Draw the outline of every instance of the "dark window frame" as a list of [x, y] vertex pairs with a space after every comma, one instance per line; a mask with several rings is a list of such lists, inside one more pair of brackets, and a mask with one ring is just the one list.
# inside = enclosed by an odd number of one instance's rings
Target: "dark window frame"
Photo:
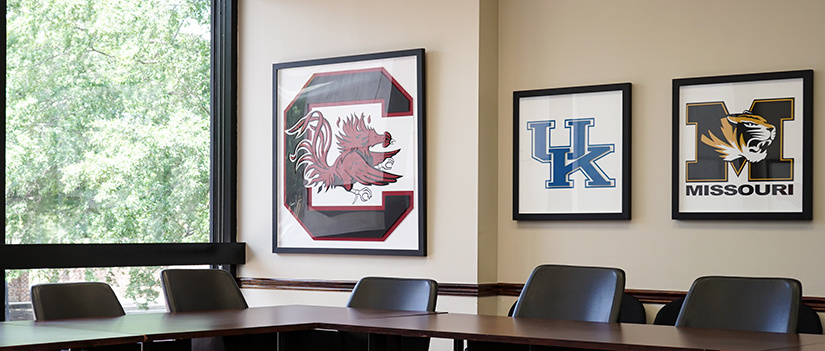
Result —
[[[90, 244], [5, 245], [5, 230], [0, 245], [0, 274], [5, 278], [6, 269], [63, 268], [146, 266], [173, 265], [210, 265], [235, 272], [235, 265], [245, 263], [245, 244], [237, 242], [236, 224], [237, 152], [236, 142], [237, 126], [236, 112], [237, 82], [237, 0], [212, 0], [212, 25], [211, 72], [210, 82], [211, 92], [210, 203], [210, 243]], [[1, 117], [5, 128], [5, 108]], [[5, 132], [1, 138], [5, 146]], [[4, 170], [2, 177], [4, 184], [6, 175]], [[7, 55], [3, 44], [3, 57]], [[5, 71], [6, 65], [5, 58], [2, 65]], [[5, 152], [2, 160], [5, 167]], [[0, 319], [5, 321], [5, 313]], [[6, 83], [4, 75], [3, 82], [4, 88]], [[5, 106], [5, 94], [3, 100]]]

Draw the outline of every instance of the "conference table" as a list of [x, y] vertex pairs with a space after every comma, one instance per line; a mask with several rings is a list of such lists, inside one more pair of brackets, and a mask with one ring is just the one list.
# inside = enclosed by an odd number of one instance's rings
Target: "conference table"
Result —
[[378, 310], [302, 305], [286, 305], [232, 310], [177, 313], [136, 314], [110, 318], [97, 318], [50, 321], [17, 321], [0, 323], [0, 350], [41, 350], [139, 343], [150, 343], [164, 340], [286, 332], [319, 328], [376, 334], [454, 339], [455, 350], [463, 350], [465, 340], [488, 341], [588, 349], [615, 350], [737, 350], [745, 351], [790, 350], [825, 350], [825, 335], [767, 333], [717, 330], [636, 324], [597, 323], [475, 315], [450, 313]]

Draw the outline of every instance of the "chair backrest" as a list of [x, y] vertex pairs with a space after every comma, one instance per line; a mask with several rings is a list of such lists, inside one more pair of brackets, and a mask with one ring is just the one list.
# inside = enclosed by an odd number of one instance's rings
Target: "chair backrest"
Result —
[[36, 320], [51, 320], [73, 318], [104, 317], [113, 317], [125, 315], [124, 310], [112, 289], [108, 284], [100, 282], [78, 282], [76, 283], [56, 283], [35, 285], [31, 287], [31, 295], [34, 314]]
[[646, 310], [643, 304], [634, 296], [623, 293], [618, 322], [623, 323], [645, 324], [647, 320]]
[[355, 286], [346, 307], [417, 311], [435, 311], [437, 296], [437, 282], [430, 279], [394, 278], [389, 277], [363, 277]]
[[540, 318], [598, 322], [617, 322], [625, 283], [625, 275], [623, 270], [614, 268], [553, 265], [542, 265], [535, 268], [525, 284], [518, 299], [513, 313], [514, 317]]
[[248, 307], [246, 302], [233, 276], [226, 271], [217, 269], [167, 269], [161, 272], [162, 283], [166, 298], [167, 306], [170, 312], [182, 312], [229, 309], [243, 309]]
[[709, 276], [696, 279], [688, 292], [676, 322], [676, 326], [757, 331], [786, 333], [796, 331], [801, 293], [801, 283], [795, 279]]
[[675, 325], [677, 319], [685, 298], [681, 297], [671, 301], [665, 304], [660, 308], [655, 317], [653, 324], [658, 325]]
[[[640, 300], [631, 295], [625, 293], [622, 297], [618, 323], [626, 323], [645, 324], [647, 319], [646, 310]], [[513, 303], [508, 312], [507, 316], [512, 317], [513, 315], [516, 303]], [[673, 320], [675, 324], [676, 315], [674, 315]]]
[[[800, 303], [799, 308], [797, 327], [796, 332], [810, 334], [823, 334], [822, 324], [819, 316], [816, 311], [804, 303]], [[677, 318], [685, 299], [686, 298], [682, 297], [671, 301], [665, 304], [656, 314], [653, 324], [662, 325], [675, 325]]]
[[797, 325], [797, 333], [816, 334], [823, 334], [823, 329], [821, 321], [819, 316], [816, 311], [809, 306], [803, 303], [800, 303], [799, 308], [799, 315]]

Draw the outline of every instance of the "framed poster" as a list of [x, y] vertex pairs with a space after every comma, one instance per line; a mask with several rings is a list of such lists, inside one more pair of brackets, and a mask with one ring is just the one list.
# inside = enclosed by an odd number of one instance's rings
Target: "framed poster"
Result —
[[785, 219], [812, 220], [812, 156], [813, 70], [794, 71], [678, 79], [673, 80], [673, 112], [672, 219], [717, 219], [762, 220]]
[[513, 219], [521, 220], [630, 219], [630, 153], [631, 83], [522, 91], [513, 93], [514, 124]]
[[424, 49], [410, 50], [273, 64], [274, 227], [273, 253], [321, 253], [426, 256], [424, 114]]

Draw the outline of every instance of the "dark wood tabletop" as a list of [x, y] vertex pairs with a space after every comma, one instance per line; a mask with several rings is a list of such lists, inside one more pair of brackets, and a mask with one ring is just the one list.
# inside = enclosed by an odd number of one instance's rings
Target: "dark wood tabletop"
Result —
[[[144, 336], [140, 333], [125, 333], [102, 331], [78, 331], [77, 329], [44, 325], [31, 321], [23, 322], [0, 322], [0, 349], [21, 350], [34, 350], [89, 347], [136, 343], [144, 341]], [[114, 321], [98, 320], [102, 323], [108, 323]]]
[[174, 338], [178, 339], [219, 336], [268, 333], [311, 329], [316, 328], [319, 321], [344, 324], [356, 324], [361, 320], [401, 317], [426, 314], [428, 312], [359, 309], [336, 307], [299, 305], [286, 305], [282, 306], [257, 307], [239, 310], [230, 310], [206, 312], [189, 312], [147, 315], [141, 316], [135, 315], [135, 328], [127, 330], [143, 330], [147, 341], [161, 340]]
[[755, 351], [797, 347], [807, 345], [822, 345], [825, 350], [825, 335], [767, 333], [688, 328], [642, 324], [599, 323], [459, 314], [450, 313], [378, 320], [363, 320], [356, 324], [344, 325], [320, 323], [318, 327], [352, 331], [411, 336], [426, 336], [444, 338], [591, 349], [610, 350], [727, 350]]
[[814, 344], [810, 345], [798, 346], [791, 347], [772, 350], [770, 351], [821, 351], [825, 350], [825, 343], [822, 343], [818, 344]]
[[426, 314], [429, 312], [379, 310], [297, 305], [258, 307], [245, 309], [196, 312], [133, 314], [112, 318], [94, 318], [45, 321], [0, 322], [0, 350], [9, 349], [22, 350], [41, 349], [46, 346], [58, 348], [82, 347], [155, 341], [159, 340], [269, 333], [312, 329], [316, 327], [319, 320], [329, 323], [352, 324], [362, 320]]
[[443, 338], [610, 350], [720, 350], [757, 351], [778, 349], [807, 351], [825, 350], [825, 335], [767, 333], [715, 330], [638, 324], [611, 324], [444, 313], [355, 309], [339, 307], [289, 305], [231, 310], [198, 312], [137, 314], [105, 319], [80, 319], [40, 322], [0, 322], [0, 350], [27, 350], [110, 345], [173, 339], [267, 333], [322, 328], [381, 334]]

